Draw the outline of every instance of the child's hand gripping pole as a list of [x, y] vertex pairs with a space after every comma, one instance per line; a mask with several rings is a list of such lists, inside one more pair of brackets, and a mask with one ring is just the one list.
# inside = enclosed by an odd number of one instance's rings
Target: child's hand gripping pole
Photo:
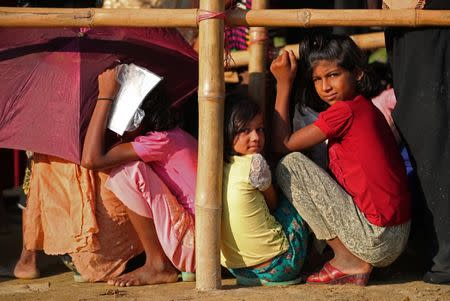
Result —
[[270, 67], [270, 70], [276, 79], [278, 84], [286, 84], [289, 86], [291, 86], [295, 78], [297, 70], [297, 59], [293, 51], [287, 51], [283, 50], [279, 56], [273, 61]]

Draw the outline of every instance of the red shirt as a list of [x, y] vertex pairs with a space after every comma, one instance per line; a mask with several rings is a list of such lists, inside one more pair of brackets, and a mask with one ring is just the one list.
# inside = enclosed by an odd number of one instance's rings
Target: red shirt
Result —
[[404, 223], [410, 220], [410, 197], [407, 185], [407, 178], [404, 164], [394, 137], [389, 126], [381, 112], [369, 101], [362, 96], [358, 96], [352, 101], [339, 101], [322, 113], [314, 124], [329, 138], [329, 167], [338, 182], [353, 198], [354, 202], [370, 223], [377, 226], [390, 226]]

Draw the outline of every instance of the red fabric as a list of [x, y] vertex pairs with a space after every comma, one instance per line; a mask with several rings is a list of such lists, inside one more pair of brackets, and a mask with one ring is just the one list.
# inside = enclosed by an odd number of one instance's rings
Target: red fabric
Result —
[[314, 124], [324, 132], [329, 140], [329, 166], [340, 185], [350, 194], [358, 207], [364, 214], [370, 223], [379, 226], [390, 226], [405, 223], [410, 219], [410, 197], [407, 185], [407, 179], [404, 165], [394, 137], [381, 112], [369, 101], [359, 95], [355, 100], [338, 102], [322, 113]]
[[197, 88], [198, 69], [197, 54], [175, 29], [149, 28], [43, 28], [36, 29], [19, 28], [4, 28], [0, 32], [0, 147], [29, 150], [44, 154], [53, 155], [76, 163], [80, 162], [81, 145], [93, 110], [98, 91], [97, 76], [107, 68], [118, 64], [118, 60], [125, 63], [134, 62], [164, 77], [162, 84], [166, 86], [168, 94], [168, 100], [176, 106]]

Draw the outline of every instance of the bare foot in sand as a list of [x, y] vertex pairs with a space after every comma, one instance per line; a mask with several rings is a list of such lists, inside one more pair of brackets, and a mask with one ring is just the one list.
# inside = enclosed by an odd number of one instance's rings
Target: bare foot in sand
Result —
[[13, 270], [13, 276], [20, 279], [32, 279], [40, 277], [40, 273], [37, 267], [36, 258], [36, 252], [24, 249], [23, 249], [20, 257]]
[[108, 284], [123, 287], [155, 284], [170, 283], [176, 282], [178, 279], [178, 271], [172, 266], [168, 266], [162, 269], [156, 269], [147, 265], [145, 265], [133, 271], [119, 276], [115, 278], [108, 281]]

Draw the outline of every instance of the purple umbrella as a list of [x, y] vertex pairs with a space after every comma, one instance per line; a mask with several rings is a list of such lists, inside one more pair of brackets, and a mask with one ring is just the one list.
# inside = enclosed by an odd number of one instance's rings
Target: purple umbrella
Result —
[[176, 106], [197, 89], [198, 69], [197, 54], [175, 29], [145, 28], [140, 29], [124, 28], [75, 28], [35, 29], [12, 28], [0, 30], [0, 147], [27, 150], [56, 156], [79, 163], [82, 143], [95, 103], [98, 91], [97, 76], [105, 69], [121, 62], [140, 65], [163, 77], [162, 84], [166, 85], [169, 102]]

